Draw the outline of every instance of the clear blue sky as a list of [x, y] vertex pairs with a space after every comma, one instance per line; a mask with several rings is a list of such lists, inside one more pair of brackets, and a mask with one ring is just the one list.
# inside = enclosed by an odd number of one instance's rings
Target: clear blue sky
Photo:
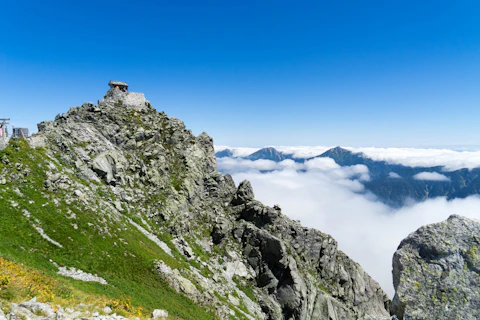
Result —
[[424, 146], [480, 144], [480, 1], [201, 1], [129, 1], [17, 1], [3, 1], [0, 13], [0, 117], [11, 117], [14, 124], [34, 129], [38, 123], [85, 101], [96, 101], [104, 96], [110, 78], [128, 82], [131, 90], [143, 92], [156, 108], [182, 120], [197, 134], [205, 131], [213, 137], [216, 144], [238, 146], [293, 145], [394, 146]]

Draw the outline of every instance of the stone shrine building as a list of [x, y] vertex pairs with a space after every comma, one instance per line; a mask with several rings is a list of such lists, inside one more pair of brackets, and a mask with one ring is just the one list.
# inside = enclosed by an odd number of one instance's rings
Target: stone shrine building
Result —
[[128, 92], [128, 85], [124, 82], [117, 81], [111, 80], [110, 80], [108, 84], [109, 85], [111, 89], [118, 89], [123, 92]]
[[110, 80], [108, 84], [110, 88], [104, 97], [99, 103], [100, 106], [105, 103], [114, 104], [124, 107], [128, 107], [136, 109], [142, 109], [147, 108], [150, 104], [145, 98], [144, 93], [134, 92], [128, 92], [128, 84], [120, 81]]

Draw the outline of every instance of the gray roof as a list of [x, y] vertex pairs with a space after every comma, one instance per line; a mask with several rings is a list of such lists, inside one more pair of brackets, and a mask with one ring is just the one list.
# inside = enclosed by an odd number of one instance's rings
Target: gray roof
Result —
[[108, 85], [111, 86], [127, 86], [129, 85], [124, 82], [117, 81], [111, 80], [110, 80]]

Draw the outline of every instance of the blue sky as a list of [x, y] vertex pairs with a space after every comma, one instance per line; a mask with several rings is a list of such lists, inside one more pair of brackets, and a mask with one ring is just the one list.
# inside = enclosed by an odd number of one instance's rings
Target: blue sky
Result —
[[143, 92], [156, 108], [182, 120], [196, 135], [206, 130], [219, 145], [260, 147], [266, 145], [312, 145], [433, 147], [453, 145], [480, 145], [480, 3], [476, 1], [262, 1], [190, 1], [25, 1], [3, 1], [0, 13], [0, 117], [11, 117], [14, 124], [35, 130], [36, 124], [85, 101], [96, 101], [104, 96], [110, 78], [128, 82], [131, 90]]

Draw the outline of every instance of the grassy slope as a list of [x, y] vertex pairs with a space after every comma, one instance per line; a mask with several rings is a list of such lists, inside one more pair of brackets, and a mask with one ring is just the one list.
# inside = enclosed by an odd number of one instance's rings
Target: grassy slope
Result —
[[[159, 258], [175, 268], [187, 268], [186, 262], [181, 259], [173, 259], [146, 237], [131, 226], [125, 223], [125, 216], [117, 220], [104, 218], [104, 212], [99, 212], [78, 199], [68, 204], [65, 199], [69, 198], [64, 190], [54, 191], [45, 190], [44, 184], [48, 162], [55, 162], [40, 148], [30, 149], [25, 141], [12, 141], [10, 146], [0, 152], [0, 160], [7, 158], [10, 163], [0, 162], [0, 173], [5, 170], [16, 170], [19, 179], [0, 186], [0, 256], [10, 261], [24, 264], [42, 275], [59, 283], [53, 288], [70, 288], [67, 292], [79, 292], [92, 297], [105, 297], [109, 301], [120, 301], [119, 311], [131, 316], [140, 312], [146, 317], [154, 309], [167, 309], [171, 315], [185, 319], [214, 319], [213, 313], [196, 306], [192, 301], [174, 291], [152, 271], [153, 261]], [[61, 265], [77, 268], [100, 276], [107, 280], [108, 285], [91, 282], [84, 282], [66, 278], [56, 274], [57, 269], [49, 259]], [[42, 238], [32, 225], [37, 224], [36, 218], [48, 235], [64, 247], [60, 248]], [[20, 296], [8, 296], [0, 297], [4, 299], [22, 299], [34, 295], [18, 290]], [[64, 172], [73, 181], [81, 182], [75, 176]], [[32, 170], [30, 174], [22, 176], [26, 169]], [[106, 188], [102, 188], [103, 196], [115, 197], [104, 193]], [[16, 163], [21, 163], [23, 167], [17, 170]], [[55, 289], [57, 294], [62, 295], [62, 290]], [[62, 171], [61, 165], [57, 161], [56, 166]], [[26, 217], [25, 210], [31, 214], [30, 218]], [[104, 232], [106, 227], [110, 232], [111, 236]], [[77, 217], [70, 218], [73, 212]], [[54, 198], [59, 200], [56, 204]], [[48, 301], [48, 297], [43, 298]]]

